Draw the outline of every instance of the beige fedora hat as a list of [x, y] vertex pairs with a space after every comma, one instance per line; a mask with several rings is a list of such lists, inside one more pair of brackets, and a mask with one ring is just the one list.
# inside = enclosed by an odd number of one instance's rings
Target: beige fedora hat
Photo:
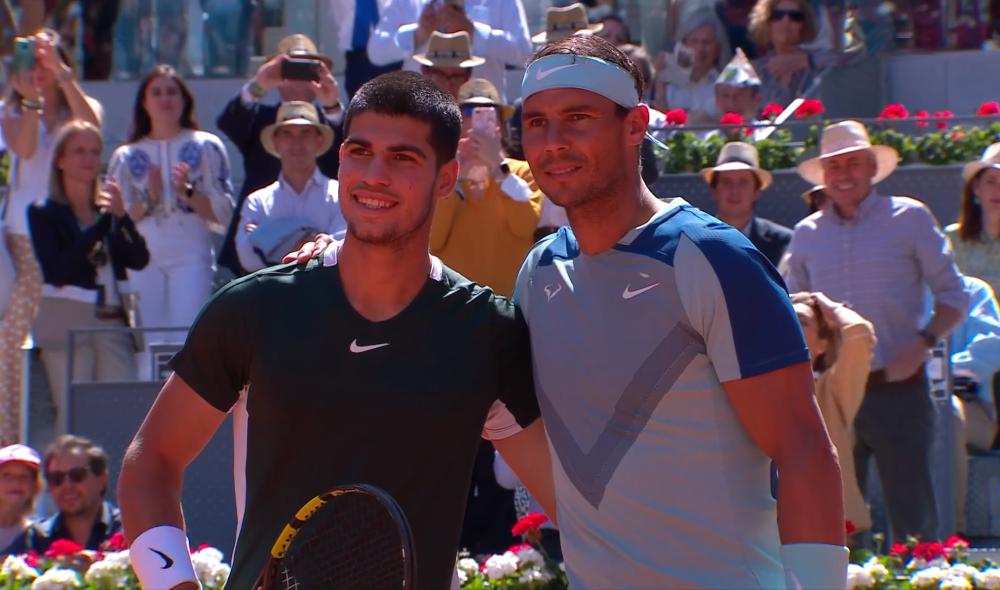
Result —
[[895, 149], [881, 145], [872, 145], [866, 129], [859, 121], [843, 121], [827, 126], [822, 133], [820, 143], [820, 155], [802, 162], [797, 169], [800, 176], [812, 185], [824, 184], [821, 160], [835, 156], [857, 151], [870, 150], [876, 158], [876, 172], [872, 180], [873, 184], [881, 181], [888, 177], [898, 165], [899, 157]]
[[471, 38], [468, 32], [464, 31], [453, 33], [442, 33], [435, 30], [429, 39], [426, 52], [413, 55], [413, 59], [420, 64], [433, 67], [451, 67], [472, 68], [486, 63], [484, 58], [472, 55], [472, 45]]
[[532, 37], [533, 42], [543, 44], [563, 39], [578, 34], [590, 34], [603, 30], [603, 24], [590, 24], [586, 8], [582, 3], [577, 3], [564, 7], [551, 7], [547, 9], [545, 30]]
[[284, 37], [278, 44], [276, 53], [269, 58], [270, 59], [279, 55], [287, 55], [290, 57], [300, 59], [311, 59], [323, 62], [331, 71], [333, 67], [333, 60], [326, 56], [319, 54], [315, 43], [307, 36], [303, 34], [297, 33]]
[[457, 101], [459, 105], [472, 105], [493, 106], [498, 108], [504, 121], [508, 120], [513, 114], [515, 110], [513, 106], [505, 103], [501, 100], [498, 92], [494, 85], [486, 79], [478, 78], [474, 78], [469, 80], [459, 88], [458, 93]]
[[994, 143], [987, 147], [979, 160], [966, 164], [962, 171], [963, 181], [967, 183], [982, 171], [989, 168], [1000, 169], [1000, 142]]
[[773, 179], [771, 173], [760, 168], [758, 153], [755, 147], [743, 142], [731, 142], [724, 145], [719, 154], [715, 167], [703, 169], [700, 173], [706, 182], [711, 184], [714, 176], [717, 172], [736, 171], [749, 171], [754, 173], [760, 183], [760, 190], [764, 190], [771, 184]]
[[322, 124], [319, 120], [318, 114], [314, 105], [310, 103], [301, 101], [284, 102], [279, 108], [275, 122], [261, 130], [260, 139], [265, 150], [272, 155], [281, 158], [274, 146], [273, 140], [275, 132], [282, 127], [295, 125], [300, 126], [311, 126], [317, 129], [323, 137], [323, 143], [318, 153], [317, 157], [327, 152], [332, 145], [334, 137], [332, 129], [327, 125]]

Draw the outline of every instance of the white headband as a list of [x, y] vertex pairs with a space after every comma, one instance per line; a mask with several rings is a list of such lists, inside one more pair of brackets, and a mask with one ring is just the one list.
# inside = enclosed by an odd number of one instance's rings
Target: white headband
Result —
[[580, 89], [596, 93], [623, 107], [631, 109], [639, 104], [639, 98], [632, 75], [621, 67], [597, 58], [570, 54], [553, 54], [538, 59], [527, 68], [523, 79], [522, 96], [525, 101], [532, 95], [549, 89], [568, 88]]

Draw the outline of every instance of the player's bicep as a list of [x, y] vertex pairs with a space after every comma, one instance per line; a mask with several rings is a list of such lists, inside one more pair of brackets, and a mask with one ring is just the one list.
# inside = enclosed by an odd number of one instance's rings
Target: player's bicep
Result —
[[787, 452], [811, 447], [810, 441], [819, 444], [829, 444], [828, 436], [815, 398], [812, 370], [808, 362], [802, 362], [759, 375], [722, 383], [728, 399], [737, 417], [756, 446], [778, 463]]
[[175, 373], [168, 378], [139, 429], [133, 444], [142, 454], [155, 456], [164, 463], [180, 471], [196, 458], [211, 439], [227, 415], [214, 407]]

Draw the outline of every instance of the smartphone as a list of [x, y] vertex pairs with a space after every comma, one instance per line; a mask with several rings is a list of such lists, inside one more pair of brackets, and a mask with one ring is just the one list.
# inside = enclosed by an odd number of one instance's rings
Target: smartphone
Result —
[[23, 37], [18, 37], [15, 39], [14, 56], [14, 70], [23, 71], [31, 70], [35, 65], [36, 43], [35, 39]]
[[691, 71], [693, 64], [693, 54], [691, 50], [681, 43], [676, 43], [671, 56], [670, 54], [667, 61], [667, 67], [658, 74], [659, 81], [674, 84], [682, 85], [690, 82]]
[[281, 78], [287, 80], [295, 80], [318, 81], [320, 77], [320, 68], [321, 62], [311, 59], [304, 59], [288, 58], [283, 61], [281, 65]]
[[674, 48], [675, 60], [678, 66], [683, 69], [691, 69], [693, 65], [693, 52], [685, 45], [681, 43], [677, 43]]
[[483, 107], [477, 107], [473, 110], [472, 117], [473, 117], [472, 124], [474, 129], [491, 136], [495, 136], [497, 132], [497, 109], [488, 105]]

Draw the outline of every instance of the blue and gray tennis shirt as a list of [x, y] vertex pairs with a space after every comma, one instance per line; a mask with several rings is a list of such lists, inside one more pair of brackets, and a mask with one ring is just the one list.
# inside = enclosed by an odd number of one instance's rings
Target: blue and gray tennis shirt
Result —
[[572, 589], [779, 588], [784, 586], [774, 501], [769, 488], [769, 459], [747, 436], [720, 384], [759, 375], [809, 360], [803, 336], [780, 275], [741, 232], [675, 198], [645, 224], [629, 232], [613, 249], [594, 256], [582, 255], [572, 231], [566, 227], [534, 246], [521, 270], [515, 296], [530, 326], [537, 392], [553, 455], [559, 524]]

